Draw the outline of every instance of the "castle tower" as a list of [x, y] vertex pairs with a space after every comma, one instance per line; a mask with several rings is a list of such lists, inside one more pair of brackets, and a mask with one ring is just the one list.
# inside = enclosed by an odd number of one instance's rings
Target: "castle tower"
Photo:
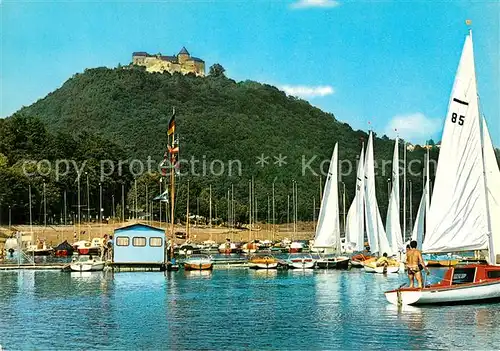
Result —
[[184, 47], [182, 47], [182, 48], [178, 54], [177, 57], [178, 61], [181, 65], [185, 63], [186, 61], [190, 59], [190, 55], [186, 48]]

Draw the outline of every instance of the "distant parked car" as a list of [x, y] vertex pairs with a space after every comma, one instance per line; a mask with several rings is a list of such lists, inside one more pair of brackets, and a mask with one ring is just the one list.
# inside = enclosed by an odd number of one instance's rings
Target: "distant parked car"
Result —
[[176, 238], [181, 239], [186, 239], [187, 236], [185, 232], [176, 232], [175, 234]]

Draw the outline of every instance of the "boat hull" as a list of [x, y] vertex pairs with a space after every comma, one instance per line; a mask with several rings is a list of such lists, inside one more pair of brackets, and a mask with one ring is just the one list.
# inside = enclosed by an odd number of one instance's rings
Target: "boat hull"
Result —
[[413, 289], [407, 288], [385, 292], [386, 299], [391, 303], [397, 305], [437, 304], [473, 303], [477, 302], [500, 301], [500, 281], [481, 284], [467, 285], [462, 286], [458, 285], [447, 288], [435, 288]]
[[349, 267], [349, 258], [341, 259], [336, 258], [338, 259], [329, 260], [327, 259], [323, 259], [316, 261], [316, 267], [322, 269], [348, 269]]
[[385, 274], [394, 273], [398, 273], [399, 269], [399, 266], [389, 266], [385, 268], [381, 266], [379, 267], [374, 267], [366, 265], [364, 266], [363, 267], [364, 271], [368, 273]]
[[80, 272], [99, 271], [103, 271], [105, 264], [104, 262], [99, 262], [95, 263], [75, 263], [70, 265], [71, 270], [73, 271]]
[[252, 269], [276, 269], [278, 265], [278, 262], [262, 263], [251, 263], [250, 261], [249, 266], [249, 268]]
[[213, 268], [213, 263], [184, 263], [184, 269], [188, 271], [197, 270], [212, 270]]
[[295, 269], [313, 269], [315, 265], [315, 262], [312, 260], [295, 260], [289, 262], [289, 267]]

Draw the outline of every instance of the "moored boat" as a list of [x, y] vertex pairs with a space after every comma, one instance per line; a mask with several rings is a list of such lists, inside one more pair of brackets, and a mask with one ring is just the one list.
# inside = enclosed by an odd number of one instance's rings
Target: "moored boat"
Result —
[[212, 270], [213, 268], [213, 262], [212, 258], [208, 255], [199, 254], [197, 255], [193, 255], [187, 259], [185, 260], [183, 265], [185, 270]]
[[81, 272], [98, 271], [103, 271], [105, 264], [105, 262], [100, 260], [100, 259], [93, 258], [92, 256], [81, 256], [76, 259], [70, 264], [71, 271]]
[[350, 258], [346, 256], [341, 256], [333, 257], [323, 256], [325, 257], [320, 257], [316, 262], [316, 267], [322, 269], [347, 269], [349, 268], [349, 264]]
[[377, 259], [373, 258], [363, 262], [363, 268], [365, 272], [370, 273], [385, 274], [394, 273], [398, 273], [400, 268], [400, 264], [398, 261], [391, 259], [388, 260], [389, 265], [385, 267], [383, 266], [377, 266]]
[[427, 286], [423, 288], [413, 288], [405, 287], [385, 292], [385, 296], [390, 303], [397, 305], [436, 304], [470, 303], [475, 302], [500, 301], [500, 266], [484, 265], [469, 265], [453, 267], [447, 270], [442, 280], [438, 283]]
[[315, 265], [315, 261], [312, 256], [311, 254], [301, 253], [293, 253], [295, 254], [290, 254], [287, 260], [286, 261], [287, 263], [289, 268], [300, 269], [313, 269]]
[[421, 251], [430, 254], [443, 254], [453, 252], [462, 252], [488, 250], [487, 265], [475, 264], [459, 265], [449, 268], [440, 282], [419, 288], [403, 287], [384, 293], [390, 303], [401, 305], [410, 304], [441, 304], [483, 302], [493, 300], [500, 301], [500, 231], [500, 172], [485, 119], [480, 115], [474, 60], [472, 33], [466, 37], [449, 102], [441, 143], [439, 159], [430, 206], [426, 218], [426, 228]]
[[254, 269], [276, 269], [278, 265], [278, 261], [274, 256], [267, 254], [257, 254], [255, 255], [254, 255], [249, 259], [248, 264], [249, 268]]

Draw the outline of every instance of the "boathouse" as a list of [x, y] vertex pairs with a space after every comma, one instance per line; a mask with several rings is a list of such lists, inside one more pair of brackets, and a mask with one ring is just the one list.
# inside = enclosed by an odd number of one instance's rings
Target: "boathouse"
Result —
[[114, 234], [113, 262], [112, 266], [118, 270], [163, 270], [165, 267], [165, 233], [163, 229], [158, 228], [144, 224], [138, 223], [115, 229]]

